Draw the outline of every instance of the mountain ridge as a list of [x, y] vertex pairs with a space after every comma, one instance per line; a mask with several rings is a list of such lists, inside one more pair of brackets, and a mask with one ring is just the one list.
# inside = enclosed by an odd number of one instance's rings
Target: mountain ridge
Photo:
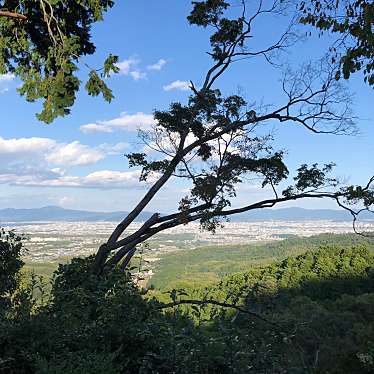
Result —
[[[41, 208], [34, 208], [24, 209], [10, 208], [0, 209], [0, 223], [5, 222], [27, 222], [50, 221], [120, 221], [129, 213], [125, 211], [103, 212], [88, 211], [84, 210], [67, 209], [57, 206], [46, 206]], [[289, 208], [271, 209], [261, 209], [240, 214], [231, 218], [233, 222], [260, 221], [264, 220], [287, 221], [320, 220], [346, 221], [352, 219], [351, 215], [346, 211], [342, 210], [324, 209], [309, 209], [294, 207]], [[144, 221], [151, 217], [152, 213], [145, 211], [140, 214], [135, 221], [138, 222]], [[366, 212], [363, 212], [367, 214], [362, 214], [361, 219], [374, 220], [374, 215]]]
[[[100, 212], [81, 210], [67, 209], [54, 205], [40, 208], [19, 209], [11, 208], [0, 209], [0, 222], [25, 222], [48, 221], [120, 221], [129, 213], [125, 211], [107, 212]], [[137, 221], [143, 221], [149, 218], [153, 214], [148, 212], [143, 212], [138, 216]]]

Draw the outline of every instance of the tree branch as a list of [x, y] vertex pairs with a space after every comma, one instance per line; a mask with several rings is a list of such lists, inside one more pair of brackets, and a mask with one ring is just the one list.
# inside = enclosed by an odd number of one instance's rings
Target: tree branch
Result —
[[[341, 196], [341, 192], [333, 193], [329, 193], [325, 192], [321, 193], [308, 193], [310, 192], [296, 195], [273, 199], [264, 200], [250, 205], [235, 209], [223, 211], [202, 212], [202, 208], [208, 206], [206, 204], [190, 209], [191, 213], [196, 210], [197, 214], [184, 216], [181, 220], [181, 212], [160, 218], [155, 224], [159, 224], [158, 226], [150, 227], [141, 235], [136, 235], [132, 234], [131, 238], [135, 239], [128, 243], [128, 238], [125, 238], [120, 244], [127, 243], [111, 258], [109, 260], [105, 266], [109, 269], [120, 262], [122, 258], [135, 248], [135, 246], [145, 241], [159, 232], [184, 224], [203, 219], [207, 214], [211, 217], [228, 216], [252, 210], [272, 207], [277, 204], [283, 202], [307, 198], [330, 198], [336, 200], [337, 197]], [[113, 248], [118, 248], [119, 242], [113, 244]]]
[[26, 21], [28, 19], [25, 15], [18, 13], [5, 10], [0, 10], [0, 17], [3, 17], [17, 19], [24, 21]]
[[[277, 7], [276, 1], [270, 9], [262, 10], [262, 0], [253, 17], [245, 19], [245, 1], [242, 1], [243, 13], [237, 20], [238, 32], [226, 36], [226, 23], [209, 24], [218, 30], [211, 40], [213, 63], [203, 78], [200, 90], [190, 80], [190, 87], [193, 93], [187, 105], [176, 103], [172, 104], [169, 111], [156, 111], [155, 116], [158, 122], [149, 138], [149, 146], [163, 154], [164, 160], [151, 162], [145, 159], [145, 155], [130, 166], [142, 166], [145, 174], [151, 171], [162, 173], [134, 208], [115, 229], [106, 244], [100, 247], [94, 264], [97, 273], [117, 265], [127, 266], [135, 252], [137, 245], [164, 230], [198, 220], [214, 227], [217, 217], [224, 217], [256, 209], [269, 208], [279, 203], [306, 198], [330, 198], [336, 200], [344, 196], [344, 192], [320, 192], [321, 188], [299, 188], [279, 196], [275, 187], [289, 175], [283, 160], [283, 152], [275, 152], [268, 144], [269, 137], [254, 133], [255, 127], [268, 121], [293, 122], [315, 133], [330, 133], [335, 134], [347, 132], [352, 124], [349, 95], [339, 89], [332, 69], [325, 70], [319, 67], [305, 66], [297, 74], [293, 73], [283, 81], [283, 90], [286, 95], [286, 103], [277, 109], [257, 108], [260, 113], [248, 109], [246, 101], [239, 94], [223, 98], [219, 90], [211, 89], [214, 83], [237, 58], [243, 58], [258, 55], [263, 55], [286, 46], [290, 27], [273, 46], [255, 51], [248, 50], [245, 42], [251, 38], [251, 26], [255, 18], [263, 13], [272, 13]], [[192, 183], [190, 194], [181, 201], [178, 212], [161, 217], [155, 214], [134, 233], [121, 238], [126, 229], [173, 176], [188, 178]], [[265, 185], [269, 183], [276, 197], [234, 209], [229, 209], [231, 200], [236, 194], [236, 186], [248, 172], [261, 176]], [[189, 163], [196, 155], [200, 158], [190, 169]], [[232, 137], [228, 143], [225, 139], [228, 135]], [[222, 150], [220, 140], [226, 143]], [[109, 256], [113, 250], [117, 250], [113, 255]], [[324, 188], [333, 187], [325, 184]]]
[[124, 231], [142, 211], [162, 187], [169, 179], [172, 175], [176, 167], [179, 163], [183, 155], [183, 148], [185, 140], [185, 136], [181, 138], [179, 146], [177, 153], [173, 159], [170, 163], [166, 171], [149, 190], [138, 204], [128, 215], [116, 228], [113, 232], [108, 241], [108, 244], [111, 245], [115, 243]]
[[122, 240], [118, 241], [113, 244], [108, 243], [101, 246], [99, 250], [98, 254], [95, 259], [94, 266], [94, 273], [99, 274], [102, 268], [102, 266], [106, 260], [110, 252], [114, 249], [122, 247], [143, 235], [147, 230], [150, 227], [158, 221], [159, 214], [155, 213], [145, 222], [141, 228], [131, 235]]

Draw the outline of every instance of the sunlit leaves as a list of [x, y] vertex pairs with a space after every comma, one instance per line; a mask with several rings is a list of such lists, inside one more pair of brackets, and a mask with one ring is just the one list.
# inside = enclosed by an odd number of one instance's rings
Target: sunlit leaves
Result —
[[89, 74], [89, 79], [86, 84], [85, 87], [90, 96], [98, 96], [100, 93], [106, 101], [110, 102], [114, 97], [112, 91], [100, 77], [97, 73], [96, 71], [92, 70]]
[[[80, 61], [83, 56], [94, 54], [95, 46], [91, 40], [91, 27], [93, 23], [102, 20], [104, 13], [115, 4], [112, 0], [91, 0], [67, 1], [59, 0], [21, 1], [2, 0], [0, 4], [0, 8], [26, 16], [25, 20], [4, 17], [0, 17], [0, 70], [1, 74], [12, 73], [21, 80], [22, 84], [18, 91], [28, 101], [43, 100], [43, 111], [36, 116], [42, 121], [50, 123], [57, 117], [67, 115], [75, 101], [76, 95], [81, 83], [77, 76]], [[118, 68], [114, 67], [117, 57], [110, 55], [104, 63], [103, 71], [100, 75], [91, 69], [86, 87], [89, 94], [95, 96], [102, 94], [106, 101], [110, 101], [114, 97], [103, 79], [108, 77], [111, 72], [116, 72]]]

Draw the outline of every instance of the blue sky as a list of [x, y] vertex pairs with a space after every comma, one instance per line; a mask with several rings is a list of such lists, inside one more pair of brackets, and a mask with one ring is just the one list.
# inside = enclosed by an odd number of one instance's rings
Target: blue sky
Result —
[[[136, 130], [138, 126], [149, 126], [153, 121], [151, 112], [155, 109], [166, 109], [172, 101], [186, 101], [189, 94], [185, 81], [193, 80], [198, 85], [212, 62], [205, 52], [209, 50], [208, 32], [188, 25], [186, 18], [191, 8], [190, 1], [164, 0], [160, 3], [143, 0], [120, 1], [93, 30], [93, 38], [98, 52], [83, 61], [92, 66], [99, 66], [109, 53], [119, 55], [121, 72], [108, 81], [116, 97], [110, 105], [99, 98], [90, 98], [82, 89], [70, 115], [49, 125], [37, 121], [35, 114], [40, 108], [40, 103], [26, 103], [16, 92], [18, 81], [9, 76], [0, 76], [0, 98], [2, 118], [0, 137], [0, 208], [11, 207], [26, 208], [56, 205], [71, 208], [105, 211], [129, 209], [145, 193], [145, 187], [137, 182], [139, 172], [128, 168], [124, 153], [142, 149]], [[373, 90], [364, 84], [361, 75], [357, 74], [347, 83], [354, 98], [354, 109], [360, 134], [354, 137], [313, 134], [292, 124], [272, 124], [276, 148], [287, 149], [287, 161], [291, 172], [304, 162], [337, 162], [335, 174], [351, 183], [364, 183], [373, 172], [374, 137], [373, 116]], [[281, 70], [274, 68], [260, 58], [236, 63], [216, 85], [226, 94], [241, 92], [249, 102], [263, 102], [280, 106], [284, 101], [280, 86]], [[327, 38], [319, 38], [314, 35], [290, 48], [281, 58], [294, 66], [319, 58], [326, 52], [331, 41]], [[287, 24], [287, 17], [264, 18], [255, 26], [253, 42], [258, 45], [275, 39]], [[188, 185], [171, 181], [149, 208], [164, 212], [174, 210]], [[254, 183], [246, 183], [240, 187], [236, 205], [268, 197], [270, 191], [260, 191]], [[297, 205], [312, 208], [335, 208], [332, 203], [325, 201], [304, 201]], [[88, 71], [82, 66], [81, 79], [85, 79]], [[303, 33], [308, 30], [300, 26], [299, 31]]]

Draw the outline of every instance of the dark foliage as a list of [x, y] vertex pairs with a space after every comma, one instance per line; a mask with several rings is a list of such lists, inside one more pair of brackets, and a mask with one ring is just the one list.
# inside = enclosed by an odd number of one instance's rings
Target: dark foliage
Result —
[[11, 231], [6, 232], [4, 229], [0, 229], [0, 318], [2, 312], [9, 303], [10, 294], [14, 293], [19, 286], [19, 272], [24, 264], [20, 257], [23, 249], [22, 238]]
[[[96, 277], [90, 270], [93, 258], [75, 259], [69, 264], [60, 266], [55, 274], [49, 299], [43, 303], [34, 303], [31, 293], [22, 293], [22, 287], [18, 282], [18, 290], [11, 286], [7, 292], [12, 297], [0, 322], [0, 373], [75, 374], [166, 373], [369, 373], [373, 371], [374, 349], [374, 296], [372, 292], [374, 281], [374, 255], [362, 245], [347, 247], [327, 247], [279, 262], [226, 277], [219, 283], [204, 290], [170, 290], [168, 302], [143, 297], [144, 293], [133, 285], [130, 275], [114, 270], [106, 276]], [[20, 268], [5, 266], [9, 278], [14, 278]], [[4, 263], [20, 260], [17, 249]], [[196, 301], [188, 303], [191, 297]]]

